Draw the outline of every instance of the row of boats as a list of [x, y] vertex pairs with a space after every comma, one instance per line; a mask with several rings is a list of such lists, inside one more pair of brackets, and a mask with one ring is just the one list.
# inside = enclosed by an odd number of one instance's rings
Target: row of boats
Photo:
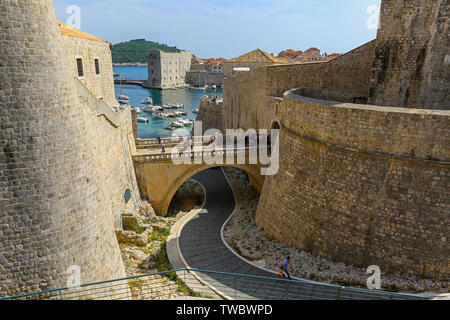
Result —
[[[153, 98], [149, 97], [142, 100], [141, 104], [147, 105], [142, 108], [144, 112], [152, 114], [152, 120], [156, 121], [159, 120], [165, 120], [171, 118], [177, 118], [176, 120], [171, 122], [165, 129], [169, 130], [173, 130], [193, 125], [193, 120], [184, 119], [180, 116], [185, 116], [188, 114], [183, 111], [177, 111], [166, 113], [162, 112], [166, 109], [180, 109], [184, 108], [184, 105], [179, 103], [175, 104], [169, 104], [161, 106], [153, 106]], [[129, 97], [125, 95], [118, 95], [118, 99], [119, 103], [124, 104], [129, 104]], [[150, 119], [146, 117], [140, 116], [136, 118], [138, 122], [149, 123]], [[139, 107], [135, 107], [139, 116], [142, 112]], [[199, 112], [199, 109], [195, 109], [191, 112], [195, 113], [195, 114]]]

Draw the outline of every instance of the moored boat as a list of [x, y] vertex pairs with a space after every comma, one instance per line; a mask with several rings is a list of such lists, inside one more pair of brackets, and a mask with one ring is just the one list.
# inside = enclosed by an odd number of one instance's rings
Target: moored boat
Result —
[[137, 117], [137, 121], [139, 122], [148, 123], [149, 121], [149, 119], [144, 117]]
[[162, 120], [166, 119], [166, 115], [162, 113], [157, 113], [155, 114], [153, 119], [156, 120]]
[[173, 121], [175, 122], [171, 122], [170, 124], [172, 127], [181, 128], [185, 126], [184, 123], [182, 123], [178, 121]]
[[153, 99], [150, 97], [147, 98], [141, 101], [142, 104], [148, 104], [152, 105], [153, 103]]

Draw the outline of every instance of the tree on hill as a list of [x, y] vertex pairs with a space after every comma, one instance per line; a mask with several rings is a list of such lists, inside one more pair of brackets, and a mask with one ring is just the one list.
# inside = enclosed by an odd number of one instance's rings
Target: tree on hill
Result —
[[144, 40], [146, 39], [136, 39], [129, 41], [120, 43], [113, 45], [112, 50], [112, 55], [113, 63], [147, 63], [147, 55], [149, 51], [155, 49], [164, 51], [169, 52], [181, 52], [177, 47], [168, 46], [167, 44], [161, 44], [157, 42], [149, 41]]

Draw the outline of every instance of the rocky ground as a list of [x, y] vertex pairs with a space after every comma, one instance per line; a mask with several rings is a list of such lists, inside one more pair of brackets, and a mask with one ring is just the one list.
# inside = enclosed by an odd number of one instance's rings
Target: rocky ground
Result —
[[[224, 236], [227, 242], [243, 257], [266, 268], [279, 272], [281, 263], [287, 256], [291, 256], [292, 271], [291, 276], [328, 283], [367, 288], [367, 278], [366, 269], [342, 263], [336, 263], [310, 254], [304, 251], [286, 246], [279, 242], [267, 240], [255, 223], [255, 217], [259, 195], [250, 185], [247, 174], [242, 170], [234, 168], [223, 168], [233, 187], [238, 203], [238, 207], [233, 217], [224, 229]], [[388, 274], [381, 273], [382, 289], [402, 292], [419, 293], [450, 293], [450, 281], [426, 279], [415, 276]]]
[[[172, 226], [180, 219], [195, 207], [203, 202], [204, 194], [202, 186], [193, 180], [188, 180], [179, 190], [174, 197], [166, 217], [156, 215], [151, 205], [146, 202], [142, 202], [138, 213], [126, 213], [122, 215], [123, 230], [117, 230], [116, 234], [119, 242], [127, 276], [144, 275], [173, 269], [167, 258], [165, 245]], [[133, 299], [146, 300], [165, 300], [193, 294], [183, 283], [176, 278], [175, 274], [166, 274], [133, 279], [129, 281]]]

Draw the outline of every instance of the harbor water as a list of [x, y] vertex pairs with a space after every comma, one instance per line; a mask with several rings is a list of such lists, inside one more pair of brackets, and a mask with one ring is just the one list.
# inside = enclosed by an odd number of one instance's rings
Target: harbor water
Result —
[[[175, 104], [179, 103], [184, 105], [184, 109], [178, 109], [164, 110], [164, 113], [179, 111], [187, 112], [185, 116], [180, 116], [184, 119], [196, 120], [196, 114], [191, 111], [199, 108], [201, 96], [209, 95], [222, 94], [222, 88], [214, 89], [198, 90], [186, 88], [162, 90], [157, 90], [149, 89], [134, 85], [125, 85], [115, 84], [116, 97], [121, 94], [128, 96], [130, 105], [134, 108], [138, 107], [141, 109], [141, 117], [149, 118], [149, 123], [138, 122], [139, 138], [156, 138], [159, 134], [162, 137], [169, 137], [178, 131], [166, 130], [170, 123], [176, 120], [176, 118], [170, 118], [163, 120], [154, 120], [151, 114], [142, 110], [145, 105], [140, 102], [149, 96], [153, 99], [153, 105], [160, 106], [170, 104]], [[114, 73], [120, 74], [120, 78], [128, 78], [138, 80], [143, 80], [147, 78], [147, 67], [114, 66]], [[192, 126], [186, 127], [189, 132]]]

